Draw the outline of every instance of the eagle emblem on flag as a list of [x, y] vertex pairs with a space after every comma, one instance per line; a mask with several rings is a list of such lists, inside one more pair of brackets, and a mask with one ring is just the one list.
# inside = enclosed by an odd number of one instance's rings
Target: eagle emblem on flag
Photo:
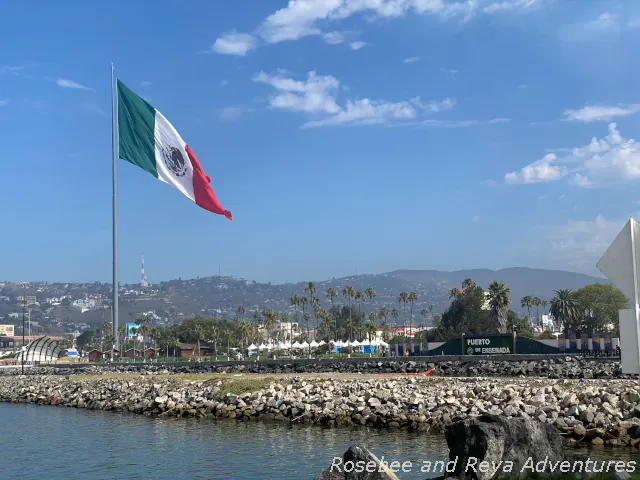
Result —
[[170, 146], [163, 149], [163, 155], [165, 164], [172, 173], [178, 177], [182, 177], [188, 172], [187, 163], [182, 151], [178, 148]]

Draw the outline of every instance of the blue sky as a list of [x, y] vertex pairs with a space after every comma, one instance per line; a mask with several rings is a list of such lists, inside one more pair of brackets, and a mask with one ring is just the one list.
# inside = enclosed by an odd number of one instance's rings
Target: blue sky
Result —
[[234, 213], [233, 222], [200, 209], [177, 191], [124, 161], [118, 162], [120, 281], [138, 282], [140, 257], [144, 253], [149, 281], [210, 275], [218, 273], [271, 282], [312, 280], [405, 268], [451, 269], [526, 266], [596, 273], [595, 263], [629, 217], [639, 210], [640, 147], [635, 142], [640, 124], [637, 48], [640, 43], [640, 5], [635, 1], [509, 0], [319, 0], [210, 2], [205, 0], [144, 2], [62, 0], [33, 9], [29, 2], [14, 2], [2, 9], [9, 21], [0, 34], [0, 44], [12, 46], [0, 53], [0, 127], [4, 141], [0, 190], [3, 196], [0, 278], [15, 280], [84, 281], [110, 279], [111, 233], [110, 61], [115, 63], [118, 77], [164, 114], [196, 152], [222, 204]]

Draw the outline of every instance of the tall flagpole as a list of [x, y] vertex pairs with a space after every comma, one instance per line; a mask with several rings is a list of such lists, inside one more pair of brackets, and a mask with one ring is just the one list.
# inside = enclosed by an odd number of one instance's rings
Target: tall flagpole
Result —
[[117, 154], [116, 125], [116, 104], [115, 89], [115, 68], [112, 62], [111, 67], [111, 92], [112, 114], [112, 219], [113, 265], [113, 288], [112, 315], [112, 325], [115, 349], [120, 351], [118, 332], [119, 327], [118, 308], [118, 299], [119, 295], [118, 288], [118, 266], [117, 221], [116, 168], [118, 153]]

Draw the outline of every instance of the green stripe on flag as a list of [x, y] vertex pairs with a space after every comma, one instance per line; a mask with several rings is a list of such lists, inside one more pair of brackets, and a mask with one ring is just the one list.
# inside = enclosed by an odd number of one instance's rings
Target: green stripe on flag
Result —
[[119, 158], [127, 161], [158, 177], [155, 156], [155, 109], [143, 99], [128, 88], [121, 81], [117, 79], [117, 98], [119, 146]]

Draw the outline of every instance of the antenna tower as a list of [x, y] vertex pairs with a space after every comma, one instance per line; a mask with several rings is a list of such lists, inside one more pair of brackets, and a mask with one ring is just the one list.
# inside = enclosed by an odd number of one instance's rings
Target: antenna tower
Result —
[[148, 284], [145, 272], [144, 261], [144, 257], [142, 254], [141, 273], [141, 281], [140, 283], [142, 288], [144, 288], [148, 287]]

